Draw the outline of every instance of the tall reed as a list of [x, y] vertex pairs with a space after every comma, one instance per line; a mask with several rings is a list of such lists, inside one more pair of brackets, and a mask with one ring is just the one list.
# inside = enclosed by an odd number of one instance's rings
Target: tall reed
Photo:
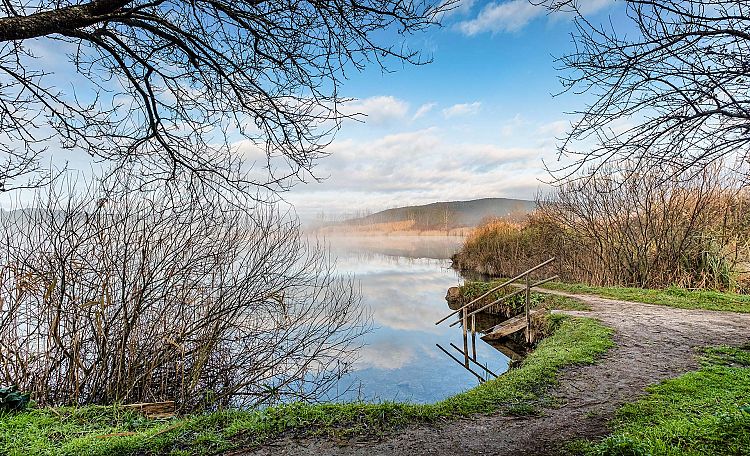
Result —
[[718, 168], [711, 168], [689, 179], [676, 178], [664, 179], [663, 175], [652, 172], [623, 177], [614, 172], [598, 174], [585, 181], [572, 181], [560, 187], [552, 195], [538, 200], [538, 209], [522, 224], [511, 224], [498, 220], [489, 221], [468, 237], [462, 249], [453, 259], [457, 267], [491, 275], [510, 276], [552, 256], [558, 257], [553, 269], [539, 271], [539, 276], [556, 272], [565, 280], [597, 285], [619, 285], [660, 288], [675, 285], [687, 288], [702, 288], [742, 290], [750, 287], [750, 197], [746, 191], [733, 184]]

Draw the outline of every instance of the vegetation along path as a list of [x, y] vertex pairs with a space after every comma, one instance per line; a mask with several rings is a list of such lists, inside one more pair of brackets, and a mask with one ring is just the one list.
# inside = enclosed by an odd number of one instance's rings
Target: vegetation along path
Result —
[[545, 408], [541, 415], [520, 417], [494, 416], [477, 416], [472, 419], [451, 421], [438, 425], [415, 425], [376, 442], [335, 442], [325, 439], [287, 439], [239, 454], [256, 455], [295, 455], [310, 454], [333, 455], [381, 455], [404, 454], [412, 455], [495, 454], [558, 454], [561, 446], [575, 438], [590, 438], [608, 434], [607, 424], [622, 403], [633, 401], [645, 393], [644, 387], [698, 368], [695, 348], [718, 344], [738, 345], [750, 342], [750, 314], [673, 308], [549, 290], [544, 292], [576, 299], [585, 303], [591, 309], [587, 311], [563, 311], [570, 315], [592, 317], [615, 329], [615, 346], [597, 364], [570, 368], [562, 373], [559, 385], [551, 392], [555, 399], [554, 406]]

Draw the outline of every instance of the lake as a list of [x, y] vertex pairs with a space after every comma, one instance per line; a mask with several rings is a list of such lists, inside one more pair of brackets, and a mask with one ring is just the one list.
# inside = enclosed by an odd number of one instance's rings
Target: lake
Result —
[[[435, 322], [451, 312], [445, 299], [448, 288], [462, 283], [462, 277], [450, 267], [450, 257], [461, 245], [463, 237], [417, 236], [382, 236], [360, 237], [341, 236], [327, 238], [337, 259], [337, 269], [344, 274], [354, 274], [360, 283], [364, 303], [372, 313], [374, 328], [366, 337], [353, 372], [342, 378], [337, 389], [329, 394], [329, 399], [380, 401], [390, 400], [423, 403], [435, 402], [478, 385], [478, 379], [435, 346], [439, 344], [461, 360], [463, 355], [451, 348], [450, 343], [462, 348], [462, 330], [459, 324], [450, 328], [447, 321], [436, 327]], [[477, 360], [497, 374], [507, 370], [508, 359], [494, 348], [477, 339]]]

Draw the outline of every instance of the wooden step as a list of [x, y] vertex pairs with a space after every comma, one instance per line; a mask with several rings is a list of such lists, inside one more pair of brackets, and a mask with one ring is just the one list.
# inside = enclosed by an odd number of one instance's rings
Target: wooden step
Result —
[[171, 418], [175, 416], [175, 401], [164, 401], [162, 402], [126, 404], [121, 406], [122, 408], [136, 411], [144, 415], [149, 418], [160, 419]]
[[[485, 341], [501, 339], [526, 328], [526, 317], [524, 313], [515, 317], [509, 319], [497, 325], [489, 330], [486, 334], [480, 338]], [[530, 312], [530, 317], [533, 317], [534, 315], [544, 311], [540, 309], [541, 310], [534, 310]]]

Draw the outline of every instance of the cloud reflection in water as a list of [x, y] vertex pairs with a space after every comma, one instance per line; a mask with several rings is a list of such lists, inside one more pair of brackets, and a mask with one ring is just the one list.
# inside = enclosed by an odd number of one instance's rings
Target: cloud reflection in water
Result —
[[[354, 238], [347, 238], [345, 243], [335, 239], [329, 239], [338, 258], [337, 267], [341, 273], [354, 273], [361, 283], [363, 299], [372, 311], [376, 329], [368, 335], [353, 373], [342, 380], [340, 393], [348, 386], [353, 387], [339, 399], [396, 400], [419, 402], [433, 402], [473, 387], [477, 382], [475, 378], [452, 360], [437, 350], [436, 343], [448, 348], [451, 341], [459, 347], [462, 343], [460, 327], [436, 326], [435, 322], [450, 311], [444, 298], [448, 287], [458, 285], [461, 278], [450, 267], [449, 256], [459, 243], [461, 238], [437, 238], [411, 237], [418, 246], [408, 247], [409, 239], [395, 239], [395, 247], [388, 236], [375, 240], [368, 238], [359, 246]], [[507, 358], [478, 339], [477, 348], [480, 362], [486, 362], [491, 370], [501, 373], [507, 369]], [[418, 257], [425, 252], [433, 257]], [[386, 254], [378, 253], [378, 244]], [[437, 246], [429, 247], [429, 242], [434, 242]]]

